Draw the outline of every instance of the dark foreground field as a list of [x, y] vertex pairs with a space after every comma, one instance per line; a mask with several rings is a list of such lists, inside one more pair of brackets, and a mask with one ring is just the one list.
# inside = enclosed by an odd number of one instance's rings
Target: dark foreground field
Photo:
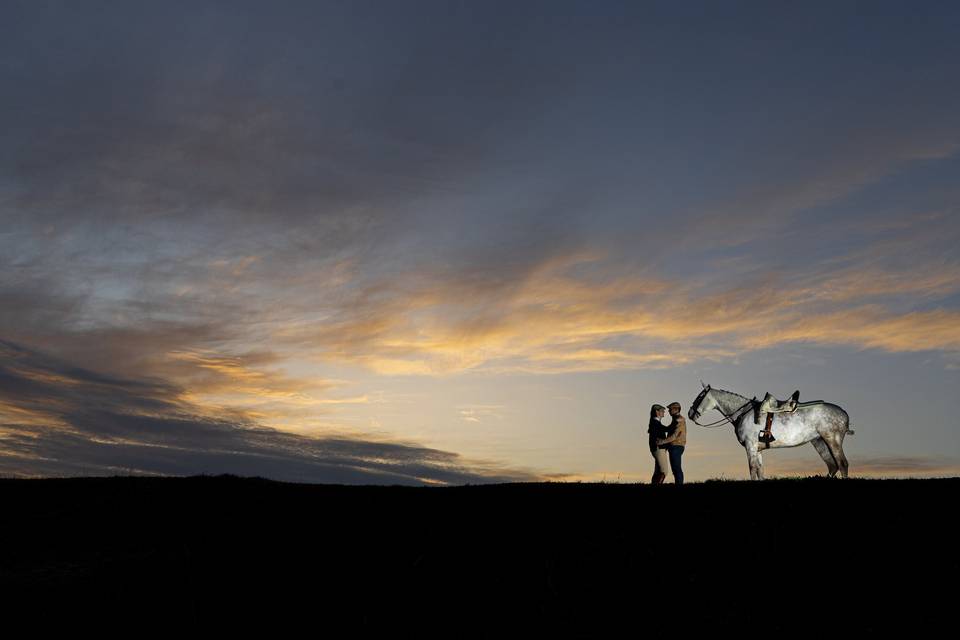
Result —
[[56, 480], [0, 480], [0, 608], [8, 625], [22, 619], [35, 630], [47, 625], [120, 626], [132, 633], [173, 624], [184, 631], [206, 628], [298, 627], [314, 638], [336, 629], [418, 635], [506, 637], [516, 635], [606, 636], [617, 626], [617, 637], [702, 631], [759, 635], [775, 631], [799, 631], [832, 635], [841, 631], [886, 631], [903, 625], [925, 634], [957, 616], [958, 552], [954, 519], [960, 479], [891, 481], [818, 479], [691, 484], [684, 487], [604, 484], [528, 484], [434, 488], [315, 486], [221, 476], [184, 478], [100, 478]]

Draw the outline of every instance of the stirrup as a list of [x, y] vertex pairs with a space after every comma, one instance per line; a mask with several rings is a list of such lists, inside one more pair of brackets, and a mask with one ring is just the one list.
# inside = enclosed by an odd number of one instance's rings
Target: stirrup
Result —
[[767, 443], [768, 444], [776, 440], [772, 433], [769, 433], [765, 431], [761, 431], [759, 435], [759, 441], [763, 443]]

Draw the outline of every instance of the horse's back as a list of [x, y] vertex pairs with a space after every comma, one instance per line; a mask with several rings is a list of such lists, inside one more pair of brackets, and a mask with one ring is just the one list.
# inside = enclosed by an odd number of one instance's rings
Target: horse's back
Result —
[[822, 402], [822, 403], [806, 408], [810, 415], [825, 426], [827, 431], [834, 431], [842, 433], [848, 431], [849, 421], [849, 415], [843, 408], [838, 405], [828, 402]]

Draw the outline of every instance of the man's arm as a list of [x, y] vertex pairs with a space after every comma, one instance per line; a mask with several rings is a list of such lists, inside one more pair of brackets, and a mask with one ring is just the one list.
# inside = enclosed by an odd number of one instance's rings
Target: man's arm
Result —
[[681, 416], [677, 416], [676, 427], [671, 435], [667, 438], [657, 439], [656, 443], [658, 446], [673, 443], [685, 430], [685, 419]]

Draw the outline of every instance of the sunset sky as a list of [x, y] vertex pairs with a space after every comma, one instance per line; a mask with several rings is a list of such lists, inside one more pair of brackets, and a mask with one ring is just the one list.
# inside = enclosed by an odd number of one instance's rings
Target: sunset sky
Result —
[[[704, 382], [749, 396], [800, 394], [842, 405], [857, 432], [844, 443], [854, 477], [960, 475], [960, 3], [952, 2], [364, 2], [6, 2], [0, 11], [0, 476], [230, 473], [304, 482], [453, 483], [536, 479], [647, 482], [652, 468], [645, 429], [651, 403], [681, 402], [685, 412]], [[745, 456], [730, 427], [708, 431], [691, 423], [684, 463], [687, 480], [749, 477]], [[825, 473], [813, 447], [766, 453], [767, 476]]]

